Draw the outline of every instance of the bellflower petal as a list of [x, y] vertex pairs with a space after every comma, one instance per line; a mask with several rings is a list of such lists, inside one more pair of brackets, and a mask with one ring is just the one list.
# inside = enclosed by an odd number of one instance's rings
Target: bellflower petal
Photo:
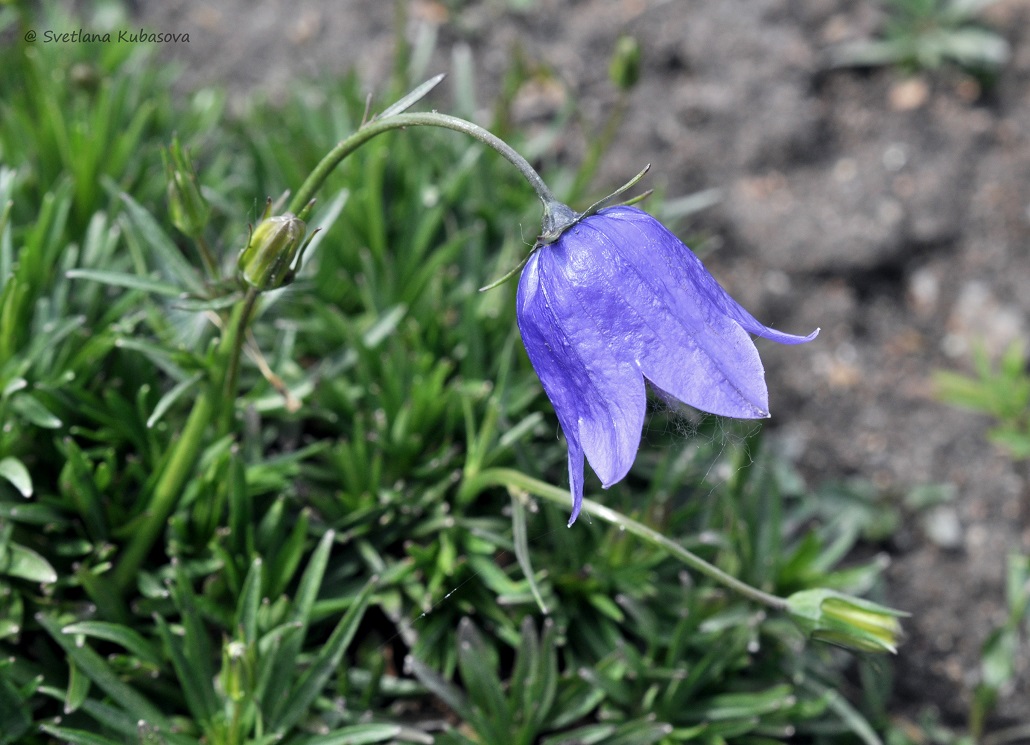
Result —
[[645, 378], [662, 391], [702, 411], [738, 418], [768, 417], [768, 395], [761, 361], [749, 333], [790, 345], [813, 340], [819, 330], [806, 337], [784, 334], [762, 325], [727, 294], [683, 243], [651, 216], [635, 208], [622, 206], [605, 209], [580, 221], [531, 255], [519, 280], [516, 317], [527, 353], [553, 406], [567, 441], [573, 507], [569, 525], [576, 521], [582, 502], [584, 456], [606, 488], [625, 477], [638, 450], [645, 409]]

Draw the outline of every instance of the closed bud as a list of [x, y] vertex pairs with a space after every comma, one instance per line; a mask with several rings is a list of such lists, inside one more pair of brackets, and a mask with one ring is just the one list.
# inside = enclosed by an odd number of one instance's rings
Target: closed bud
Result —
[[789, 614], [809, 638], [830, 642], [856, 651], [896, 653], [902, 633], [900, 618], [908, 614], [868, 601], [825, 589], [815, 589], [796, 593], [787, 598]]
[[270, 209], [266, 209], [265, 215], [252, 232], [248, 244], [239, 255], [238, 268], [243, 279], [250, 285], [262, 291], [277, 289], [291, 282], [300, 264], [303, 252], [307, 245], [305, 241], [306, 226], [304, 222], [291, 213], [269, 217]]
[[610, 79], [621, 90], [626, 91], [635, 86], [639, 79], [640, 75], [641, 52], [639, 44], [632, 36], [622, 36], [617, 41], [615, 51], [611, 60], [609, 70]]
[[173, 138], [171, 145], [162, 155], [168, 180], [167, 197], [170, 215], [173, 225], [184, 234], [192, 238], [199, 238], [207, 224], [211, 211], [210, 206], [201, 193], [192, 162], [177, 138]]
[[228, 699], [235, 702], [243, 700], [251, 689], [253, 684], [253, 656], [250, 649], [242, 641], [231, 641], [224, 645], [222, 656], [222, 668], [219, 675], [221, 687]]

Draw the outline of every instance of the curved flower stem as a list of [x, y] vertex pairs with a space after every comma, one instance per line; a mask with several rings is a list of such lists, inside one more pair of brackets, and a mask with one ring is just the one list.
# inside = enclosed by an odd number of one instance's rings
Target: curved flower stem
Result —
[[378, 135], [392, 130], [417, 126], [431, 126], [449, 129], [469, 135], [494, 149], [514, 165], [530, 184], [546, 207], [557, 202], [553, 194], [536, 171], [523, 156], [493, 134], [478, 125], [460, 118], [434, 112], [420, 113], [401, 113], [373, 120], [339, 143], [320, 161], [290, 202], [289, 211], [305, 219], [302, 214], [328, 176], [344, 158], [371, 139]]
[[[584, 499], [583, 506], [591, 515], [617, 526], [649, 542], [662, 547], [681, 560], [691, 568], [741, 595], [755, 602], [779, 611], [785, 611], [789, 607], [786, 599], [764, 592], [745, 583], [706, 561], [674, 541], [645, 525], [592, 500]], [[514, 469], [494, 468], [481, 471], [468, 478], [462, 488], [464, 493], [475, 493], [488, 486], [505, 486], [521, 489], [543, 499], [567, 506], [569, 496], [567, 491], [530, 477]]]

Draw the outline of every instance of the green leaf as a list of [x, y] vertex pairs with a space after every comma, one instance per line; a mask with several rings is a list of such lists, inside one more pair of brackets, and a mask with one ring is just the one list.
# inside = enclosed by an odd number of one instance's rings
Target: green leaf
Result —
[[405, 661], [405, 666], [432, 694], [436, 696], [456, 714], [462, 720], [469, 721], [476, 715], [464, 693], [455, 686], [443, 678], [427, 665], [413, 656], [408, 656]]
[[669, 724], [643, 721], [641, 722], [630, 722], [618, 727], [612, 735], [600, 741], [601, 745], [648, 745], [658, 742], [670, 734], [674, 728]]
[[479, 734], [485, 737], [490, 733], [482, 730], [488, 729], [502, 737], [506, 734], [510, 734], [512, 729], [512, 713], [506, 700], [501, 682], [496, 671], [496, 653], [488, 648], [475, 626], [468, 618], [463, 618], [458, 627], [458, 662], [463, 684], [473, 705], [478, 709]]
[[534, 575], [530, 558], [526, 522], [525, 508], [520, 498], [512, 493], [511, 503], [512, 507], [512, 526], [515, 554], [520, 567], [525, 577], [539, 609], [545, 616], [549, 612], [544, 602]]
[[152, 643], [132, 628], [119, 624], [102, 621], [83, 621], [67, 625], [61, 631], [66, 634], [79, 635], [101, 639], [117, 644], [142, 661], [150, 663], [156, 666], [162, 664], [162, 657]]
[[177, 297], [183, 295], [183, 290], [169, 283], [157, 279], [126, 273], [102, 270], [82, 269], [74, 269], [66, 272], [66, 276], [70, 279], [85, 279], [112, 286], [138, 290], [160, 295], [172, 297]]
[[271, 719], [275, 720], [279, 718], [288, 694], [288, 687], [311, 619], [311, 613], [326, 570], [335, 532], [330, 530], [325, 533], [313, 552], [300, 582], [291, 610], [288, 621], [293, 630], [284, 634], [270, 669], [267, 687], [264, 691], [263, 704], [266, 711], [272, 712]]
[[192, 686], [202, 708], [193, 714], [203, 721], [208, 721], [215, 716], [219, 708], [218, 697], [214, 687], [215, 672], [212, 661], [213, 654], [208, 634], [204, 626], [199, 608], [186, 570], [181, 562], [174, 562], [174, 581], [170, 587], [171, 593], [181, 617], [181, 621], [185, 632], [181, 640], [181, 649], [189, 669], [189, 674], [181, 679], [182, 684]]
[[291, 582], [303, 555], [303, 551], [308, 537], [308, 530], [311, 513], [309, 509], [304, 509], [297, 518], [285, 542], [276, 554], [268, 569], [267, 577], [270, 588], [268, 593], [272, 598], [280, 595]]
[[176, 676], [190, 713], [202, 724], [207, 724], [213, 713], [209, 705], [210, 695], [207, 689], [211, 689], [212, 680], [203, 678], [186, 657], [183, 650], [183, 642], [173, 634], [166, 621], [160, 615], [154, 615], [158, 633], [169, 653]]
[[20, 492], [22, 496], [27, 498], [32, 496], [33, 490], [30, 474], [21, 461], [13, 457], [7, 457], [0, 460], [0, 476], [7, 480]]
[[[150, 213], [127, 194], [120, 194], [129, 218], [126, 234], [130, 239], [134, 239], [140, 244], [140, 248], [148, 247], [151, 251], [145, 252], [154, 256], [163, 266], [180, 284], [188, 292], [198, 295], [204, 294], [204, 287], [197, 273], [172, 240], [164, 231]], [[175, 294], [181, 294], [183, 290], [177, 289]]]
[[262, 595], [262, 572], [263, 560], [259, 557], [255, 557], [245, 578], [238, 602], [234, 622], [235, 627], [241, 629], [244, 641], [249, 644], [256, 642], [258, 625], [257, 619]]
[[284, 734], [305, 716], [317, 697], [321, 694], [331, 676], [338, 668], [343, 655], [354, 636], [366, 609], [373, 590], [377, 582], [377, 578], [373, 577], [364, 587], [326, 642], [322, 646], [308, 669], [296, 684], [285, 700], [278, 717], [271, 718], [270, 728]]
[[194, 388], [199, 381], [204, 377], [204, 373], [198, 372], [180, 382], [159, 399], [146, 423], [147, 428], [152, 428], [175, 402], [185, 393]]
[[12, 399], [12, 407], [27, 420], [39, 427], [47, 429], [55, 429], [62, 426], [62, 421], [46, 408], [39, 400], [29, 393], [22, 393]]
[[93, 649], [86, 645], [78, 645], [72, 636], [63, 632], [63, 625], [57, 618], [40, 612], [35, 618], [38, 622], [62, 648], [67, 656], [100, 688], [125, 709], [136, 719], [149, 722], [164, 729], [169, 728], [169, 722], [159, 709], [133, 687], [125, 683]]
[[0, 565], [0, 574], [6, 575], [41, 583], [49, 584], [57, 581], [58, 577], [57, 573], [46, 559], [35, 551], [16, 543], [11, 543], [6, 546], [6, 557]]
[[317, 736], [302, 740], [300, 745], [367, 745], [386, 741], [395, 738], [403, 732], [404, 728], [398, 725], [381, 723], [374, 723], [349, 726], [330, 734]]
[[90, 688], [90, 679], [80, 671], [74, 661], [69, 661], [69, 679], [64, 704], [64, 713], [69, 714], [73, 713], [81, 707], [89, 692]]
[[82, 730], [72, 729], [55, 725], [43, 724], [40, 729], [58, 739], [59, 741], [73, 745], [123, 745], [123, 742], [116, 741], [105, 737]]
[[32, 720], [27, 703], [28, 697], [19, 691], [7, 675], [3, 672], [0, 676], [0, 721], [4, 725], [0, 732], [0, 745], [14, 745], [21, 741], [22, 735], [26, 734], [32, 725]]
[[394, 115], [402, 113], [430, 93], [447, 75], [441, 73], [424, 82], [418, 86], [399, 100], [384, 110], [376, 119], [382, 119]]

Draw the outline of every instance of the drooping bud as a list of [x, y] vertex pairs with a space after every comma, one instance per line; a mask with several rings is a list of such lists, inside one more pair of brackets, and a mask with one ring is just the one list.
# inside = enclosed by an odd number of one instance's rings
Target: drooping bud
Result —
[[865, 600], [826, 589], [816, 589], [798, 592], [787, 598], [789, 614], [809, 638], [825, 641], [859, 651], [880, 653], [885, 652], [895, 653], [902, 634], [900, 619], [908, 614]]
[[177, 137], [173, 137], [170, 147], [161, 152], [168, 180], [167, 195], [169, 210], [173, 225], [186, 236], [193, 238], [199, 238], [207, 224], [211, 211], [210, 205], [201, 193], [195, 171], [189, 155], [182, 147]]
[[609, 66], [609, 77], [620, 90], [627, 91], [636, 85], [640, 76], [641, 52], [639, 43], [631, 36], [622, 36], [617, 41], [614, 53]]
[[238, 268], [243, 279], [250, 285], [262, 291], [277, 289], [291, 282], [300, 264], [304, 250], [311, 240], [305, 241], [306, 224], [292, 213], [270, 216], [271, 205], [270, 200], [263, 217], [252, 232], [248, 244], [239, 255]]

